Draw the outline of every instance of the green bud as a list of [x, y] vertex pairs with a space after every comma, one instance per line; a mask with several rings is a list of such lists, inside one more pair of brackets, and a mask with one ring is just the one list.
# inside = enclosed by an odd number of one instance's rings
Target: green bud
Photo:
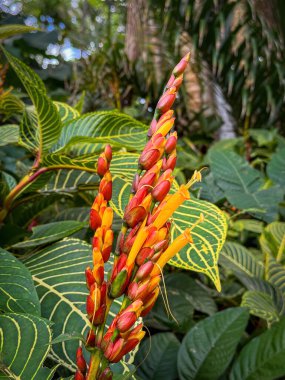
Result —
[[113, 281], [110, 288], [109, 292], [109, 296], [112, 298], [116, 298], [122, 295], [124, 292], [126, 286], [126, 282], [128, 275], [128, 273], [126, 269], [123, 269], [116, 277]]

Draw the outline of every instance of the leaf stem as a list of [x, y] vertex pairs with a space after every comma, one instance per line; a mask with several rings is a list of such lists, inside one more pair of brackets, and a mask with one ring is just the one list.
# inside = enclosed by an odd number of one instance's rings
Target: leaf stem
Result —
[[28, 185], [34, 181], [37, 177], [51, 169], [49, 168], [43, 167], [38, 170], [32, 174], [24, 176], [21, 180], [11, 191], [7, 196], [4, 201], [3, 208], [0, 213], [0, 223], [4, 220], [8, 213], [14, 200], [23, 189]]

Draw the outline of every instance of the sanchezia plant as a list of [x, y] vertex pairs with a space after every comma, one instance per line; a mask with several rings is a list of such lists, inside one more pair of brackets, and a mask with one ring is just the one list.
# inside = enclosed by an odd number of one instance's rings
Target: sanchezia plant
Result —
[[[98, 193], [90, 211], [90, 227], [94, 232], [92, 247], [93, 267], [87, 267], [85, 275], [89, 293], [87, 297], [86, 308], [91, 327], [87, 337], [85, 347], [90, 353], [90, 361], [88, 367], [83, 355], [82, 347], [78, 347], [76, 360], [78, 369], [75, 375], [76, 380], [93, 379], [108, 380], [113, 378], [109, 364], [118, 362], [139, 344], [145, 334], [140, 318], [146, 316], [153, 307], [158, 296], [163, 267], [178, 252], [188, 244], [192, 244], [191, 228], [188, 228], [172, 242], [170, 238], [171, 217], [177, 208], [186, 200], [190, 198], [189, 191], [190, 186], [201, 179], [201, 173], [196, 171], [187, 185], [181, 185], [176, 193], [169, 194], [173, 178], [173, 172], [176, 162], [176, 153], [177, 133], [172, 131], [175, 120], [171, 109], [182, 81], [184, 71], [189, 61], [188, 53], [174, 69], [163, 94], [159, 100], [148, 133], [148, 141], [139, 158], [138, 171], [133, 180], [130, 198], [124, 213], [124, 221], [115, 246], [113, 267], [107, 277], [104, 276], [104, 264], [109, 260], [112, 251], [114, 235], [112, 229], [113, 211], [109, 204], [112, 197], [112, 177], [110, 171], [112, 152], [111, 146], [107, 145], [98, 160], [97, 172], [101, 179]], [[124, 295], [121, 308], [109, 327], [105, 327], [107, 317], [113, 300]], [[197, 223], [204, 221], [202, 214]]]

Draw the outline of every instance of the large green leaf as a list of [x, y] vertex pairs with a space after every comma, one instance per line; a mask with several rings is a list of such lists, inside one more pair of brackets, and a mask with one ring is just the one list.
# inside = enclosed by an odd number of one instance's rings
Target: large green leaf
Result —
[[224, 372], [230, 363], [247, 323], [248, 317], [247, 309], [241, 308], [230, 308], [205, 319], [196, 324], [187, 334], [184, 338], [178, 354], [178, 365], [179, 379], [184, 380], [198, 379], [201, 380], [213, 380], [218, 379]]
[[138, 365], [138, 369], [137, 373], [140, 378], [144, 380], [173, 380], [177, 379], [177, 356], [180, 345], [180, 343], [173, 333], [158, 333], [147, 339], [143, 342], [136, 356], [136, 362]]
[[127, 115], [112, 111], [101, 111], [82, 116], [68, 123], [63, 127], [59, 141], [57, 145], [57, 149], [63, 148], [66, 153], [71, 151], [76, 154], [85, 154], [97, 152], [102, 148], [102, 143], [109, 143], [115, 146], [129, 148], [135, 150], [142, 150], [144, 146], [146, 137], [147, 127], [143, 124]]
[[21, 34], [39, 30], [39, 28], [18, 24], [8, 24], [6, 25], [1, 25], [0, 28], [0, 39], [3, 39], [11, 37], [18, 34]]
[[242, 210], [247, 210], [255, 215], [259, 218], [263, 219], [268, 222], [272, 221], [277, 218], [278, 208], [278, 203], [282, 201], [283, 197], [283, 191], [278, 185], [267, 189], [262, 188], [264, 181], [259, 172], [251, 167], [247, 162], [247, 161], [232, 151], [212, 149], [209, 154], [210, 166], [216, 182], [220, 188], [224, 191], [226, 197], [234, 206]]
[[37, 226], [32, 228], [33, 233], [31, 237], [27, 240], [18, 243], [12, 246], [14, 248], [23, 248], [34, 247], [42, 245], [60, 240], [65, 237], [69, 236], [87, 226], [86, 223], [73, 220], [68, 221], [54, 222]]
[[280, 184], [283, 188], [284, 190], [285, 184], [285, 148], [281, 149], [280, 149], [275, 153], [273, 154], [271, 160], [268, 165], [267, 168], [267, 173], [270, 179], [274, 182]]
[[0, 146], [7, 145], [7, 144], [16, 143], [18, 142], [19, 134], [19, 129], [18, 125], [12, 124], [7, 124], [9, 125], [5, 125], [1, 126], [0, 131]]
[[[194, 243], [181, 250], [170, 262], [172, 265], [189, 270], [201, 272], [209, 276], [220, 291], [220, 285], [219, 274], [217, 265], [219, 254], [225, 240], [227, 228], [227, 223], [224, 213], [215, 206], [208, 202], [192, 198], [188, 200], [174, 213], [173, 218], [172, 238], [174, 238], [197, 221], [203, 212], [205, 220], [191, 231], [193, 237]], [[112, 205], [116, 213], [122, 217], [130, 195], [130, 184], [128, 179], [115, 177], [113, 181], [113, 196]]]
[[3, 49], [8, 60], [14, 70], [22, 82], [35, 107], [35, 113], [24, 112], [21, 128], [21, 138], [23, 145], [33, 150], [39, 151], [40, 155], [48, 151], [51, 146], [57, 141], [60, 134], [61, 126], [60, 116], [53, 102], [47, 97], [46, 90], [42, 81], [31, 69], [19, 60]]
[[256, 257], [248, 250], [240, 244], [233, 242], [226, 242], [221, 252], [220, 259], [220, 264], [224, 267], [232, 271], [236, 274], [242, 274], [247, 276], [261, 278], [263, 277], [264, 269], [262, 262], [258, 261]]
[[284, 377], [285, 373], [285, 364], [284, 360], [285, 350], [285, 317], [282, 320], [273, 325], [270, 329], [259, 336], [251, 340], [242, 350], [234, 364], [230, 376], [230, 380], [270, 380]]
[[250, 313], [254, 315], [264, 319], [270, 324], [275, 322], [279, 320], [279, 313], [276, 306], [273, 298], [268, 294], [263, 292], [255, 291], [248, 291], [243, 294], [241, 306], [249, 308]]
[[31, 275], [28, 269], [16, 258], [9, 252], [1, 248], [0, 249], [0, 259], [1, 263], [0, 274], [0, 308], [1, 312], [23, 312], [35, 315], [40, 315], [40, 306], [39, 301]]
[[48, 323], [45, 319], [27, 314], [8, 313], [0, 316], [0, 342], [1, 356], [0, 377], [7, 379], [18, 379], [24, 380], [28, 379], [47, 380], [52, 380], [55, 371], [42, 366], [45, 359], [48, 353], [51, 340], [51, 331]]
[[[58, 242], [23, 260], [31, 273], [38, 293], [42, 309], [42, 316], [53, 322], [53, 335], [56, 337], [62, 334], [75, 332], [86, 335], [90, 323], [86, 315], [86, 310], [85, 305], [88, 292], [86, 288], [85, 271], [86, 267], [92, 265], [92, 246], [78, 239], [67, 238]], [[50, 355], [54, 360], [73, 371], [76, 369], [75, 358], [77, 343], [73, 340], [53, 345]], [[120, 301], [115, 299], [110, 315], [113, 317], [120, 307]], [[106, 272], [110, 269], [111, 262], [106, 263]]]

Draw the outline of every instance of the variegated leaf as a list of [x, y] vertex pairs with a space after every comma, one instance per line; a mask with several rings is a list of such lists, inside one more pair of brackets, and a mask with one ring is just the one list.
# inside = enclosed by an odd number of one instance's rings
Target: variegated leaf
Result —
[[220, 264], [224, 267], [232, 271], [236, 274], [240, 274], [252, 277], [262, 278], [264, 273], [264, 267], [262, 262], [258, 261], [256, 257], [248, 250], [243, 246], [237, 243], [233, 242], [226, 242], [221, 252]]
[[40, 306], [39, 301], [33, 282], [31, 275], [26, 267], [12, 254], [4, 249], [0, 248], [0, 259], [1, 263], [0, 274], [0, 308], [1, 312], [13, 312], [28, 313], [40, 316]]
[[25, 105], [20, 98], [15, 95], [9, 91], [7, 91], [0, 95], [0, 115], [4, 115], [4, 119], [8, 119], [13, 115], [22, 114], [24, 111]]
[[19, 129], [18, 125], [12, 124], [7, 124], [9, 125], [4, 125], [0, 127], [0, 146], [2, 146], [18, 142], [19, 134]]
[[260, 237], [259, 241], [263, 252], [266, 255], [272, 256], [276, 258], [278, 262], [284, 263], [285, 261], [285, 223], [277, 221], [267, 225]]
[[[61, 122], [60, 117], [53, 102], [47, 97], [45, 86], [39, 77], [27, 66], [4, 49], [3, 50], [10, 64], [22, 82], [35, 107], [35, 113], [32, 115], [26, 111], [22, 122], [21, 137], [22, 142], [25, 146], [33, 151], [35, 150], [40, 152], [40, 154], [47, 152], [52, 145], [57, 141], [60, 134], [61, 126]], [[34, 129], [36, 133], [33, 136], [31, 128]], [[29, 126], [31, 122], [32, 127]], [[35, 125], [37, 126], [35, 130]]]
[[[71, 334], [75, 332], [86, 335], [90, 323], [86, 315], [85, 303], [88, 292], [87, 291], [84, 272], [87, 266], [92, 265], [92, 246], [78, 239], [67, 238], [42, 250], [36, 254], [24, 259], [23, 261], [30, 271], [32, 275], [39, 297], [42, 309], [42, 316], [53, 322], [53, 335], [55, 338], [61, 334], [69, 333]], [[75, 355], [78, 344], [74, 341], [66, 341], [53, 345], [50, 355], [54, 360], [73, 371], [76, 369], [75, 362]], [[115, 299], [110, 315], [112, 317], [118, 312], [120, 305], [120, 301]], [[104, 265], [107, 272], [112, 265], [110, 261]]]
[[56, 368], [52, 369], [42, 366], [49, 350], [49, 346], [52, 336], [49, 324], [45, 319], [28, 314], [8, 313], [0, 316], [0, 342], [1, 356], [0, 379], [31, 379], [50, 380], [52, 379]]
[[277, 309], [274, 301], [270, 295], [266, 293], [257, 291], [248, 291], [243, 294], [241, 306], [244, 307], [248, 307], [251, 314], [266, 320], [270, 324], [277, 322], [280, 318], [279, 313]]
[[60, 102], [53, 102], [57, 109], [57, 110], [59, 113], [62, 123], [65, 123], [70, 121], [80, 116], [79, 112], [77, 110], [66, 103]]
[[103, 144], [109, 143], [113, 146], [124, 147], [138, 151], [143, 149], [145, 143], [147, 127], [142, 123], [134, 119], [127, 115], [112, 111], [102, 111], [84, 115], [64, 125], [59, 141], [56, 147], [57, 150], [62, 150], [66, 153], [72, 152], [74, 154], [87, 154], [97, 152], [101, 150]]

